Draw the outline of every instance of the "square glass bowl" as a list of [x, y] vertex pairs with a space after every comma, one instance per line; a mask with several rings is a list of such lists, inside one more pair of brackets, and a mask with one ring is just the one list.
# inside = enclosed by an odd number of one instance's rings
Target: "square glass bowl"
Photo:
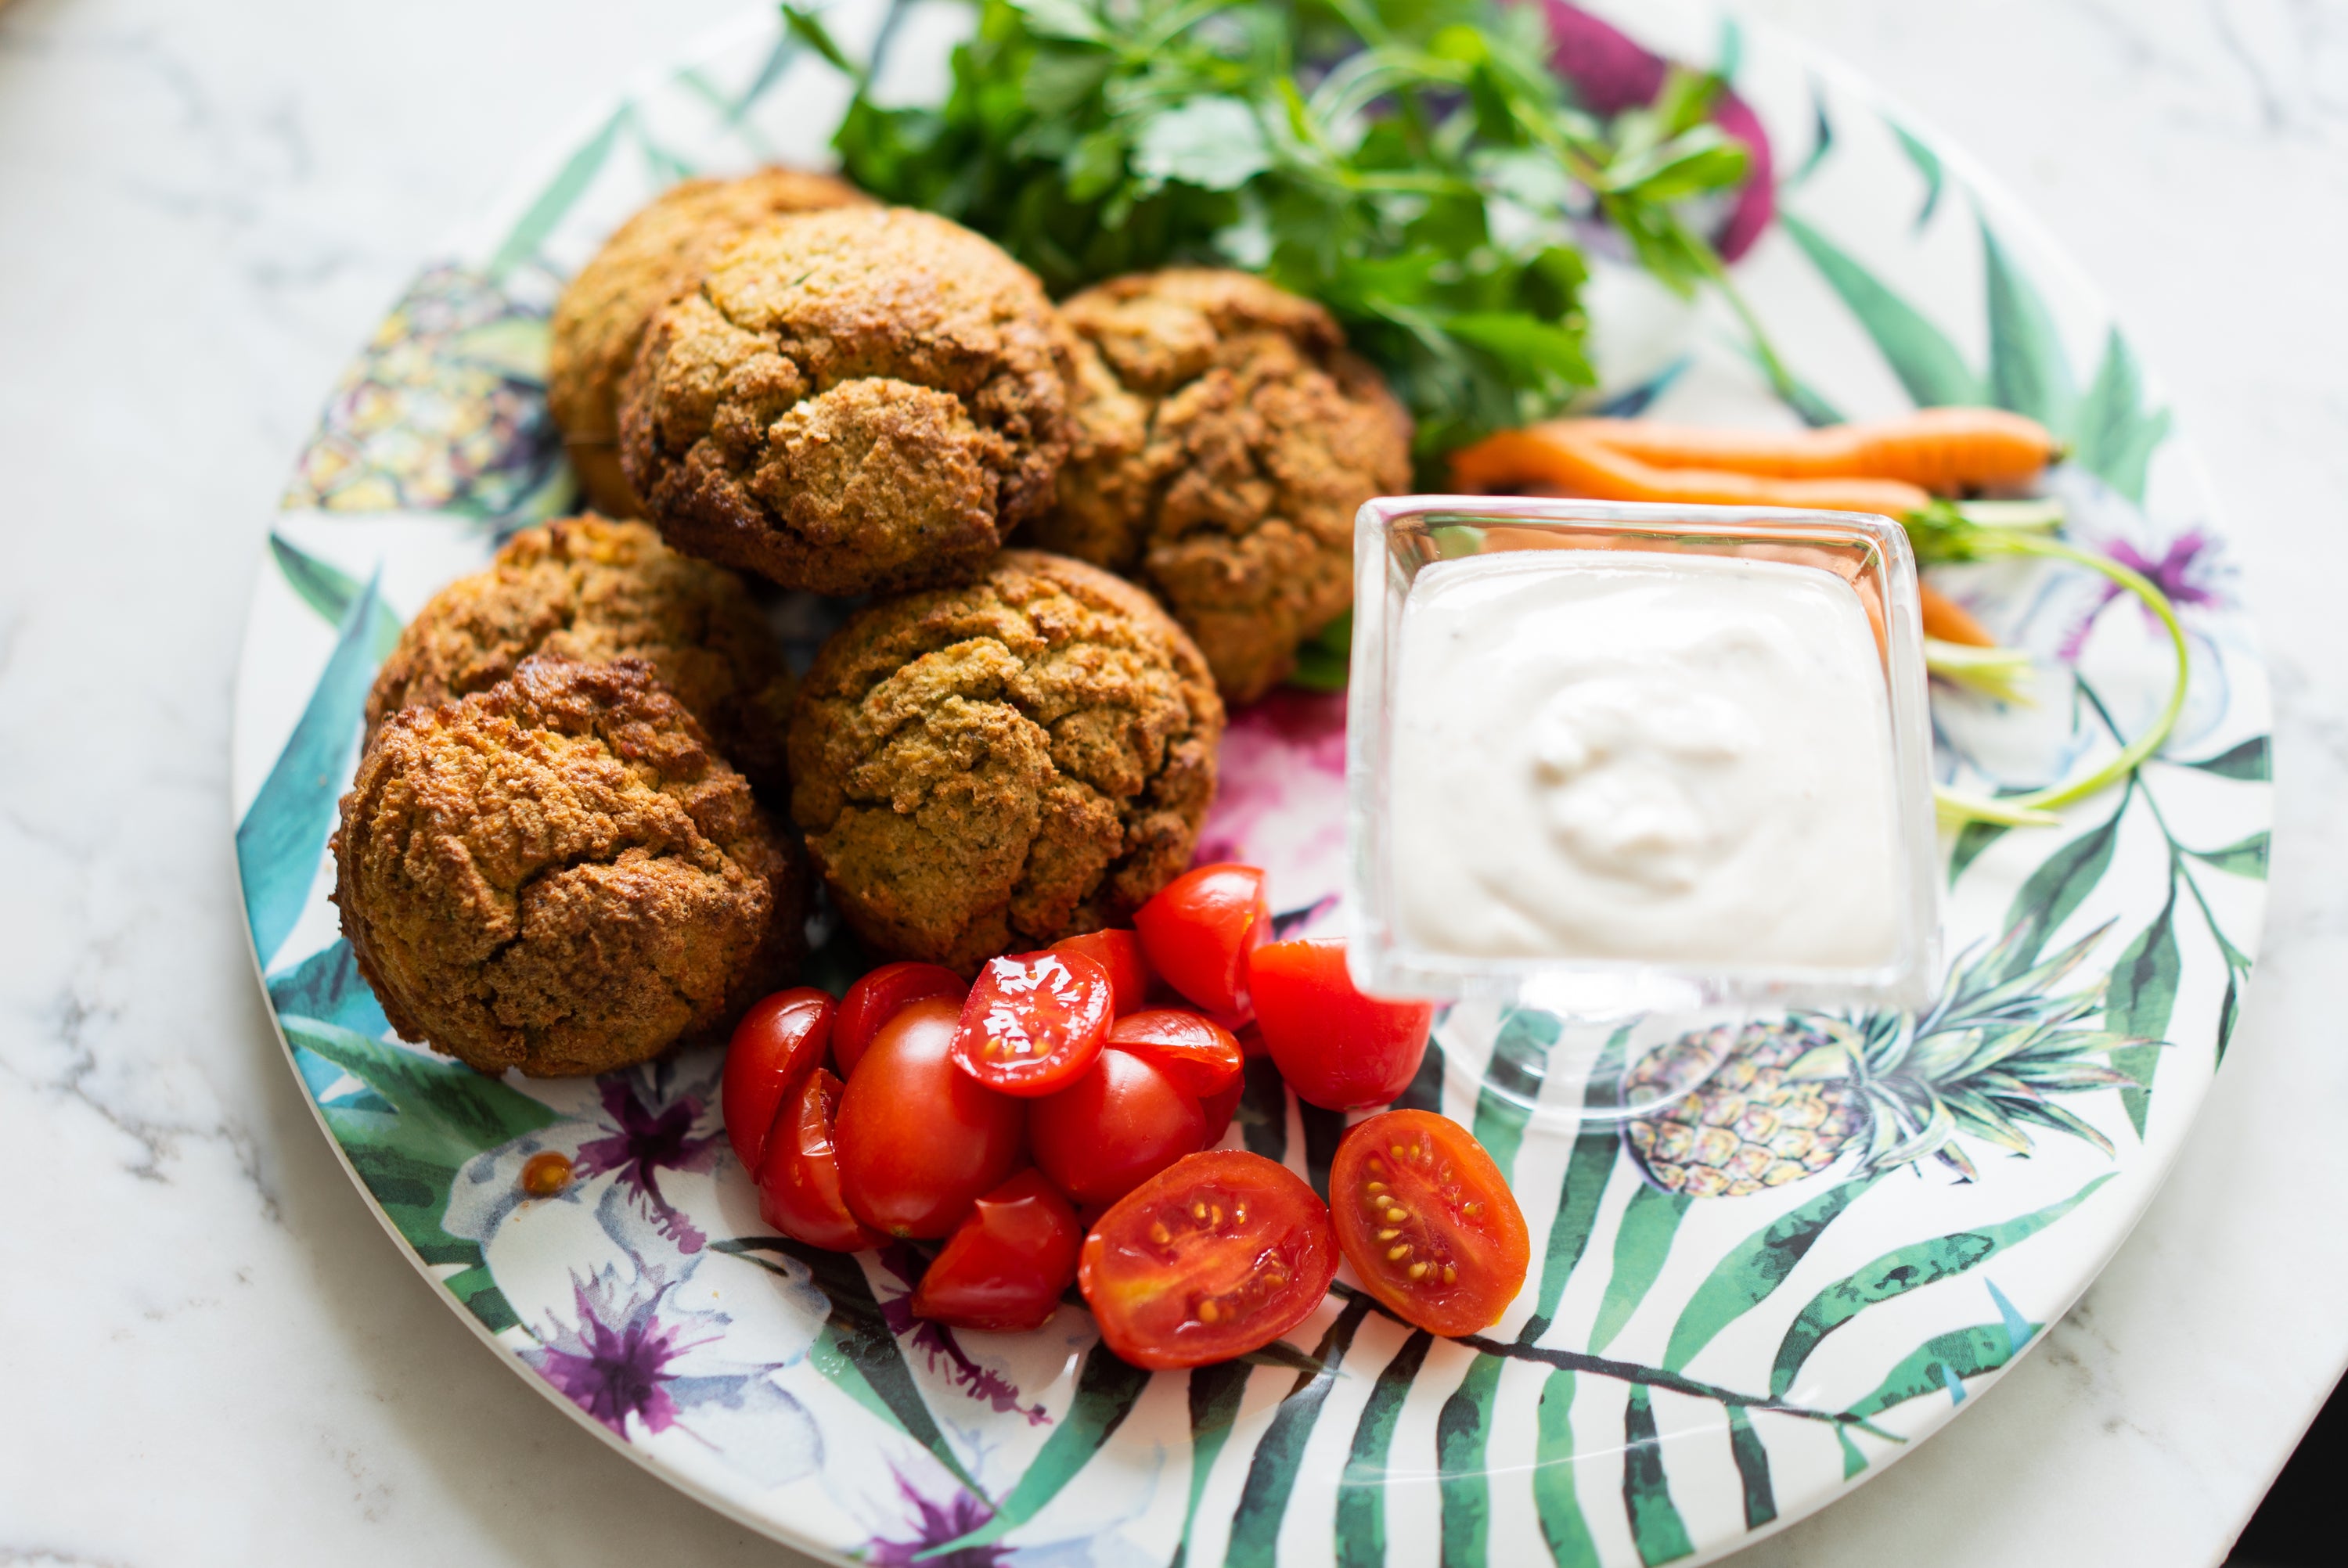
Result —
[[[1429, 496], [1374, 499], [1358, 513], [1347, 748], [1349, 959], [1356, 983], [1373, 993], [1514, 1003], [1586, 1019], [1726, 1007], [1922, 1007], [1939, 963], [1936, 829], [1930, 778], [1931, 734], [1916, 565], [1903, 528], [1881, 516], [1778, 509], [1603, 503], [1547, 498]], [[1861, 968], [1685, 964], [1606, 958], [1472, 958], [1412, 946], [1397, 918], [1394, 737], [1403, 610], [1419, 573], [1437, 562], [1499, 552], [1558, 549], [1681, 553], [1765, 559], [1822, 568], [1851, 584], [1876, 630], [1889, 702], [1895, 938], [1888, 960]]]

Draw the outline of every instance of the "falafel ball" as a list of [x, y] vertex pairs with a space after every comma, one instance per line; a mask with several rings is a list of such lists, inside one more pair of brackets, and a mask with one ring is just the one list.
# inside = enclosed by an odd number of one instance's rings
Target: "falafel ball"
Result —
[[1155, 591], [1200, 645], [1228, 702], [1244, 702], [1262, 694], [1292, 669], [1297, 648], [1351, 605], [1353, 518], [1365, 500], [1409, 487], [1411, 420], [1372, 366], [1345, 350], [1340, 327], [1322, 306], [1242, 272], [1210, 269], [1174, 269], [1113, 279], [1067, 299], [1062, 314], [1082, 340], [1074, 394], [1075, 440], [1054, 507], [1028, 529], [1030, 542], [1125, 572]]
[[767, 576], [787, 587], [841, 596], [974, 580], [1010, 528], [1045, 506], [1067, 446], [1066, 385], [1073, 342], [1033, 275], [985, 239], [935, 215], [906, 209], [846, 208], [778, 218], [746, 234], [712, 262], [700, 285], [655, 315], [622, 393], [622, 455], [626, 475], [664, 535], [679, 548]]
[[724, 755], [760, 787], [779, 791], [786, 785], [785, 735], [793, 686], [778, 642], [740, 580], [729, 571], [672, 551], [645, 524], [584, 517], [519, 532], [500, 549], [489, 569], [453, 583], [430, 599], [408, 625], [377, 675], [366, 709], [366, 733], [370, 742], [391, 715], [407, 707], [451, 702], [508, 679], [523, 659], [537, 652], [593, 662], [630, 657], [648, 661], [665, 688], [699, 719]]
[[732, 179], [695, 179], [670, 188], [623, 224], [564, 289], [552, 315], [548, 403], [592, 507], [613, 517], [641, 517], [643, 509], [621, 470], [617, 451], [619, 389], [654, 311], [693, 284], [711, 259], [747, 230], [778, 214], [871, 202], [862, 192], [833, 177], [771, 167]]
[[790, 732], [794, 815], [846, 921], [869, 946], [892, 956], [942, 963], [966, 973], [1005, 948], [1037, 946], [1120, 920], [1186, 867], [1213, 790], [1224, 712], [1197, 647], [1148, 595], [1117, 577], [1070, 559], [1015, 548], [1000, 554], [979, 583], [883, 600], [859, 612], [824, 645], [802, 684]]
[[397, 1032], [490, 1073], [516, 1066], [532, 1076], [585, 1075], [647, 1060], [683, 1039], [720, 1030], [752, 1000], [790, 979], [804, 951], [805, 884], [798, 860], [753, 801], [747, 781], [712, 751], [699, 725], [639, 660], [600, 664], [539, 656], [522, 661], [510, 679], [449, 705], [407, 708], [389, 720], [362, 761], [332, 845], [338, 875], [334, 897], [360, 968]]

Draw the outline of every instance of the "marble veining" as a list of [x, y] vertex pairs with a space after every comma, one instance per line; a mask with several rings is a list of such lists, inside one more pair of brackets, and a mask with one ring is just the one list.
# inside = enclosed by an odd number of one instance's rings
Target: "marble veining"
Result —
[[[0, 1132], [22, 1191], [5, 1210], [11, 1421], [0, 1425], [0, 1565], [630, 1563], [651, 1553], [716, 1564], [797, 1561], [613, 1457], [489, 1357], [380, 1234], [316, 1130], [268, 1030], [242, 932], [226, 801], [226, 725], [245, 600], [269, 512], [324, 389], [406, 278], [548, 138], [639, 67], [737, 8], [733, 0], [626, 0], [583, 12], [546, 0], [174, 6], [159, 0], [20, 0], [1, 9], [0, 473], [6, 476], [0, 643]], [[2348, 1358], [2348, 1232], [2335, 1219], [2348, 1175], [2322, 1153], [2348, 1104], [2348, 1064], [2326, 981], [2348, 968], [2348, 666], [2325, 641], [2347, 566], [2348, 306], [2329, 279], [2348, 234], [2348, 0], [1750, 0], [1746, 12], [1822, 43], [1900, 97], [2016, 190], [2113, 297], [2211, 468], [2273, 668], [2281, 794], [2268, 936], [2234, 1049], [2166, 1192], [2085, 1299], [1977, 1409], [1854, 1497], [1746, 1553], [1740, 1563], [2210, 1562], [2219, 1557]]]

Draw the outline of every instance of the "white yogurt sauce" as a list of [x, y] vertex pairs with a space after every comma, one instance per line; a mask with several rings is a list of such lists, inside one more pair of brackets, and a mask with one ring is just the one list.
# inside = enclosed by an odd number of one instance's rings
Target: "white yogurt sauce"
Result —
[[1528, 550], [1466, 558], [1424, 569], [1404, 601], [1392, 738], [1391, 837], [1398, 937], [1423, 951], [1470, 958], [1584, 958], [1697, 965], [1860, 968], [1891, 960], [1898, 938], [1894, 756], [1885, 680], [1871, 624], [1854, 589], [1820, 568], [1698, 554]]

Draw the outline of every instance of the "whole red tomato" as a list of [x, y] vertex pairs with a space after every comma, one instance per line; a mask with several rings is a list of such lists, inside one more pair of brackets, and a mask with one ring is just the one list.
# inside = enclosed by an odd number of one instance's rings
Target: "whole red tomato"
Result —
[[781, 1106], [804, 1076], [822, 1061], [833, 1029], [835, 1004], [828, 993], [812, 988], [798, 988], [775, 993], [756, 1003], [745, 1014], [730, 1038], [721, 1081], [721, 1111], [729, 1142], [746, 1169], [756, 1176]]
[[1201, 1137], [1201, 1147], [1210, 1149], [1220, 1142], [1231, 1125], [1245, 1089], [1244, 1076], [1235, 1079], [1223, 1089], [1201, 1098], [1201, 1107], [1205, 1121], [1205, 1130]]
[[1248, 963], [1250, 952], [1270, 936], [1272, 923], [1263, 872], [1256, 867], [1225, 864], [1196, 868], [1169, 883], [1135, 912], [1134, 922], [1150, 965], [1176, 991], [1206, 1010], [1233, 1024], [1244, 1021], [1249, 1009]]
[[1433, 1010], [1431, 1002], [1375, 999], [1355, 989], [1346, 971], [1344, 943], [1329, 939], [1304, 939], [1266, 944], [1251, 959], [1251, 983], [1261, 1036], [1282, 1075], [1302, 1100], [1326, 1109], [1345, 1110], [1388, 1103], [1406, 1088], [1418, 1068], [1429, 1038]]
[[1125, 1195], [1098, 1220], [1083, 1245], [1077, 1282], [1107, 1344], [1128, 1363], [1151, 1369], [1180, 1368], [1224, 1360], [1261, 1348], [1304, 1320], [1325, 1297], [1339, 1255], [1327, 1209], [1307, 1184], [1275, 1162], [1245, 1152], [1218, 1151], [1190, 1154]]
[[1107, 1043], [1153, 1062], [1190, 1092], [1202, 1097], [1219, 1092], [1240, 1077], [1245, 1063], [1240, 1044], [1230, 1030], [1201, 1014], [1187, 1009], [1150, 1009], [1121, 1017], [1108, 1031]]
[[948, 996], [960, 1002], [969, 985], [953, 970], [931, 963], [894, 962], [873, 968], [852, 984], [841, 1000], [833, 1030], [832, 1050], [839, 1074], [850, 1078], [871, 1038], [902, 1006], [925, 997]]
[[1467, 1128], [1427, 1111], [1397, 1111], [1372, 1117], [1347, 1132], [1332, 1163], [1329, 1184], [1336, 1239], [1367, 1289], [1400, 1317], [1432, 1332], [1451, 1337], [1478, 1332], [1498, 1320], [1522, 1286], [1530, 1256], [1529, 1233], [1519, 1204], [1496, 1164]]
[[1051, 950], [1081, 954], [1100, 965], [1111, 980], [1115, 999], [1115, 1013], [1119, 1017], [1145, 1007], [1153, 979], [1138, 934], [1128, 929], [1109, 929], [1066, 938], [1054, 944]]
[[779, 1116], [757, 1175], [760, 1217], [785, 1235], [833, 1251], [852, 1251], [880, 1245], [887, 1238], [859, 1222], [843, 1203], [834, 1133], [834, 1119], [843, 1088], [839, 1078], [819, 1067], [807, 1074]]
[[843, 1199], [858, 1220], [900, 1238], [936, 1238], [951, 1233], [978, 1197], [1000, 1184], [1022, 1162], [1023, 1102], [984, 1088], [953, 1064], [952, 1049], [961, 1009], [953, 998], [932, 997], [909, 1003], [881, 1026], [864, 1052], [840, 1096], [834, 1132]]
[[1084, 1076], [1052, 1096], [1030, 1102], [1027, 1134], [1035, 1162], [1061, 1190], [1080, 1204], [1108, 1203], [1202, 1144], [1206, 1119], [1199, 1101], [1161, 1069], [1120, 1049], [1105, 1049]]
[[995, 958], [983, 966], [963, 1007], [953, 1049], [955, 1063], [985, 1087], [1028, 1099], [1054, 1092], [1085, 1071], [1098, 1054], [1112, 1020], [1112, 982], [1099, 965], [1079, 953], [1055, 949], [1021, 956]]
[[1025, 1331], [1041, 1327], [1052, 1315], [1076, 1275], [1083, 1232], [1069, 1204], [1037, 1171], [1024, 1171], [977, 1200], [972, 1213], [957, 1226], [922, 1277], [910, 1303], [914, 1316], [960, 1327], [997, 1331]]

